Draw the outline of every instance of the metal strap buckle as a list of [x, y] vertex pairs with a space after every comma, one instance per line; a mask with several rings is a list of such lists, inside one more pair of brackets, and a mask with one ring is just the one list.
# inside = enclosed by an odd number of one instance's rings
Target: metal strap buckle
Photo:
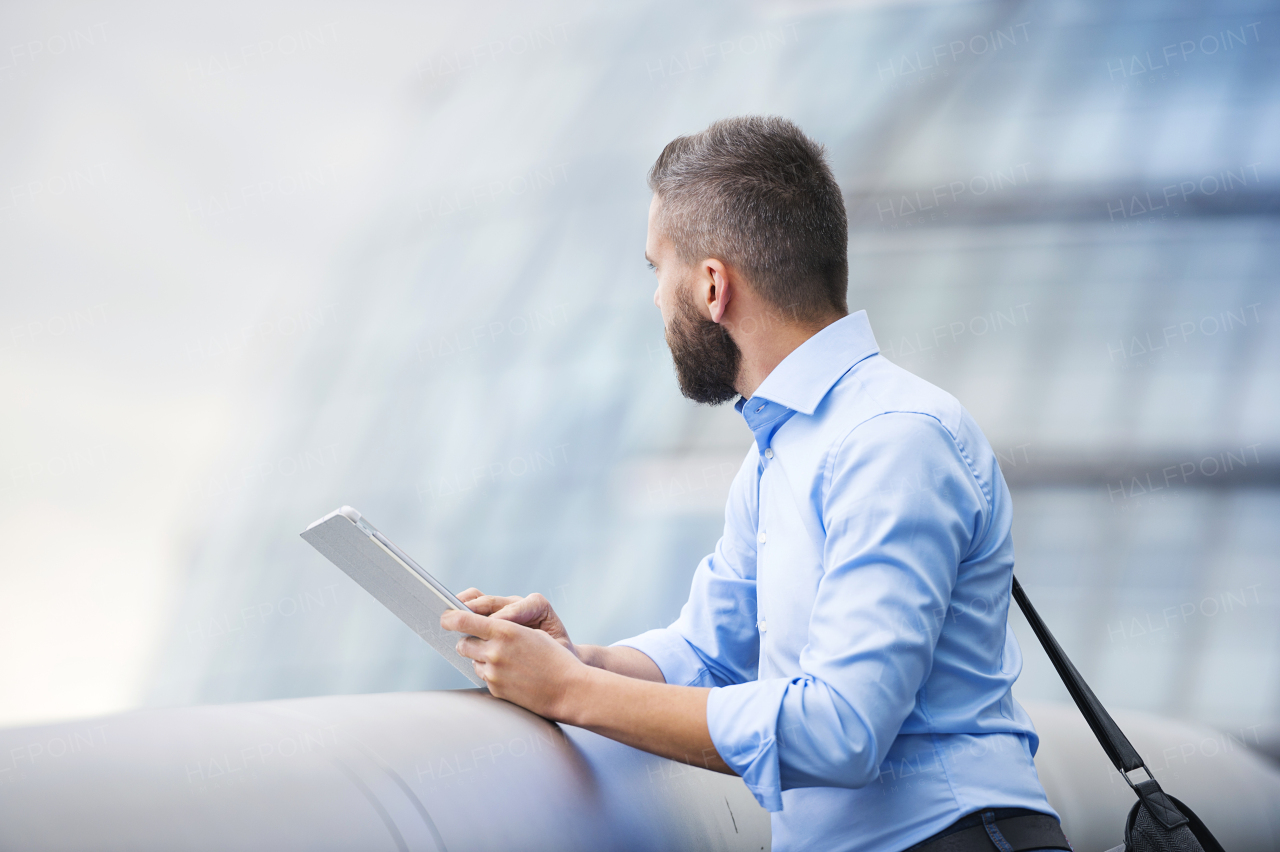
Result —
[[1148, 779], [1154, 781], [1154, 776], [1144, 763], [1138, 767], [1121, 773], [1127, 784], [1137, 793], [1134, 781], [1129, 777], [1129, 773], [1138, 771], [1140, 769], [1147, 773]]

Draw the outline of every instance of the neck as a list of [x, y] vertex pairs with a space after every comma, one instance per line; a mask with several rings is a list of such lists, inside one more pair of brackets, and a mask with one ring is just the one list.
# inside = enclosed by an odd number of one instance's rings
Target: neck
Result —
[[767, 334], [755, 334], [731, 333], [741, 352], [741, 361], [735, 388], [744, 398], [751, 398], [765, 378], [789, 355], [802, 344], [827, 326], [842, 318], [845, 314], [833, 314], [813, 322], [784, 324], [769, 330]]

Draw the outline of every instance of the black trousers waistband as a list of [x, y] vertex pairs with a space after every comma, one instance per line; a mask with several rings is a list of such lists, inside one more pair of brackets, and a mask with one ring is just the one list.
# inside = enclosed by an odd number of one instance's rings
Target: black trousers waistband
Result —
[[1025, 852], [1036, 849], [1071, 849], [1057, 820], [1046, 814], [1022, 808], [1001, 808], [975, 812], [961, 818], [947, 828], [903, 852]]

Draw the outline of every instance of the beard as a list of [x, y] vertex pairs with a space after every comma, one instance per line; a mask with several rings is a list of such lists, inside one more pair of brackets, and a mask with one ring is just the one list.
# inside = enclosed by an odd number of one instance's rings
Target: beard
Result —
[[701, 316], [688, 297], [678, 296], [675, 315], [665, 333], [666, 340], [672, 355], [680, 390], [685, 397], [698, 403], [717, 405], [733, 399], [739, 394], [734, 387], [741, 363], [741, 352], [725, 327]]

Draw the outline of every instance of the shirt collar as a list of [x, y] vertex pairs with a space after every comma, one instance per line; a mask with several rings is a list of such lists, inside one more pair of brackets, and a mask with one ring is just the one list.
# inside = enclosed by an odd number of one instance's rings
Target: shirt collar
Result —
[[865, 310], [847, 316], [827, 326], [804, 342], [779, 363], [756, 390], [750, 401], [739, 401], [737, 410], [742, 411], [744, 406], [757, 400], [769, 400], [795, 412], [812, 415], [831, 388], [853, 365], [879, 352]]

